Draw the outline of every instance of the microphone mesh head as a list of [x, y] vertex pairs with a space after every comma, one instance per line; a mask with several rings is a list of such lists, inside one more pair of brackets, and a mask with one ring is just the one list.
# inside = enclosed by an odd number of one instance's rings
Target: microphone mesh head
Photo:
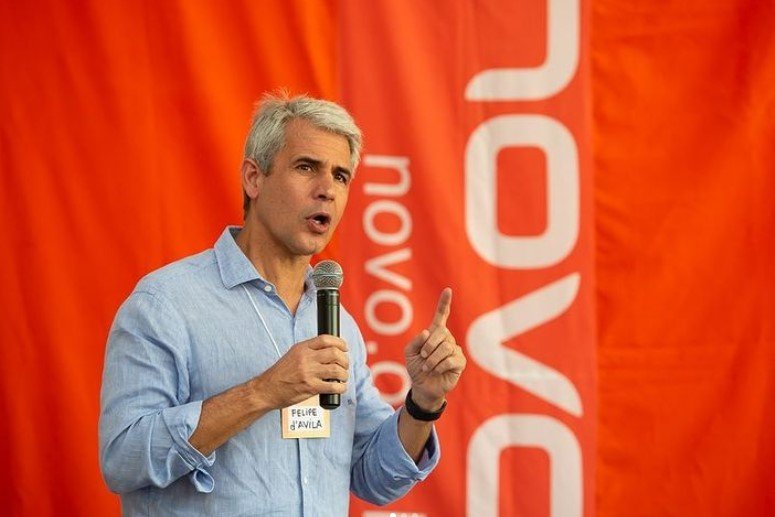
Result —
[[319, 262], [314, 266], [312, 274], [313, 282], [317, 289], [338, 289], [343, 282], [343, 272], [341, 266], [336, 262], [332, 260], [325, 260]]

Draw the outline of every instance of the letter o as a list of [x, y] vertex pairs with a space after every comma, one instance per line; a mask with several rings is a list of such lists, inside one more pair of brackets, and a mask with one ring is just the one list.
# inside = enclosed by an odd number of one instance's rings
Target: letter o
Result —
[[[363, 223], [365, 232], [370, 239], [376, 243], [387, 246], [395, 246], [403, 244], [407, 239], [411, 233], [412, 227], [412, 222], [410, 214], [405, 206], [393, 200], [379, 200], [371, 203], [364, 212], [363, 219]], [[400, 227], [397, 232], [389, 233], [379, 231], [374, 224], [374, 220], [378, 214], [383, 212], [396, 215], [400, 221]]]
[[[397, 335], [406, 331], [411, 323], [413, 318], [413, 309], [408, 299], [403, 293], [393, 290], [379, 290], [374, 292], [367, 298], [364, 309], [366, 321], [368, 325], [374, 332], [384, 335]], [[395, 322], [384, 322], [377, 318], [376, 311], [377, 306], [382, 303], [391, 303], [396, 305], [401, 311], [401, 317]]]
[[403, 365], [394, 361], [382, 361], [370, 366], [375, 382], [378, 376], [385, 374], [392, 374], [400, 378], [402, 383], [400, 389], [393, 393], [385, 393], [380, 391], [382, 398], [388, 403], [394, 406], [402, 404], [410, 387], [411, 382], [408, 373]]
[[[474, 130], [468, 141], [465, 158], [465, 220], [468, 239], [477, 254], [490, 264], [507, 269], [534, 269], [550, 267], [560, 262], [571, 253], [577, 241], [580, 223], [580, 197], [578, 152], [572, 133], [558, 120], [542, 115], [501, 115], [488, 120]], [[501, 234], [497, 224], [497, 159], [499, 151], [509, 147], [535, 147], [544, 152], [547, 162], [547, 229], [540, 236], [513, 236]]]

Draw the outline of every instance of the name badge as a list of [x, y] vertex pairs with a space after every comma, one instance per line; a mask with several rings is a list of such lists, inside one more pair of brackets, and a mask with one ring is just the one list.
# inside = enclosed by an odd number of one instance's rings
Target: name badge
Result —
[[298, 438], [326, 438], [330, 437], [330, 412], [319, 406], [319, 396], [313, 396], [313, 397], [294, 405], [281, 409], [281, 414], [282, 436], [285, 439]]

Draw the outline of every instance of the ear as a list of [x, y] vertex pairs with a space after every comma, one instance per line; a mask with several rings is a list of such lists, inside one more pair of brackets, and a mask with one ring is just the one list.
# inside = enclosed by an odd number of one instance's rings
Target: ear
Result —
[[257, 163], [252, 158], [245, 158], [241, 167], [241, 174], [242, 184], [244, 191], [251, 200], [255, 200], [259, 195], [260, 189], [264, 175], [261, 171]]

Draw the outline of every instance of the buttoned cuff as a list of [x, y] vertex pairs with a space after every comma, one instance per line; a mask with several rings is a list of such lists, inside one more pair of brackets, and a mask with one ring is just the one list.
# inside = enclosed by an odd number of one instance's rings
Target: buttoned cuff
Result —
[[209, 493], [214, 489], [214, 479], [208, 470], [214, 463], [216, 455], [215, 451], [208, 456], [204, 456], [200, 451], [190, 444], [189, 439], [198, 425], [201, 414], [202, 401], [198, 401], [179, 406], [167, 408], [161, 414], [174, 443], [175, 451], [183, 462], [190, 467], [191, 471], [188, 475], [190, 481], [198, 492]]
[[424, 480], [440, 461], [440, 448], [436, 432], [434, 427], [426, 444], [419, 462], [417, 463], [409, 456], [400, 440], [398, 433], [398, 420], [401, 410], [397, 410], [386, 421], [384, 425], [388, 437], [387, 446], [381, 456], [381, 465], [385, 473], [394, 480], [409, 479], [416, 481]]

